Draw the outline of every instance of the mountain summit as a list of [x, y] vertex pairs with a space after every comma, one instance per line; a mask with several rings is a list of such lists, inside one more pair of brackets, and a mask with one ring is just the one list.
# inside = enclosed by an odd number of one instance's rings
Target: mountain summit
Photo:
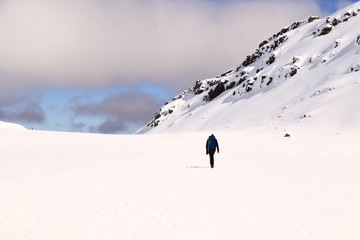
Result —
[[360, 1], [328, 17], [321, 19], [312, 16], [303, 21], [293, 23], [259, 44], [259, 48], [239, 65], [228, 71], [214, 78], [196, 81], [195, 85], [174, 98], [155, 113], [154, 119], [137, 132], [142, 133], [151, 132], [190, 131], [237, 130], [253, 128], [267, 128], [282, 129], [295, 127], [317, 129], [324, 129], [328, 131], [336, 131], [344, 129], [360, 129]]

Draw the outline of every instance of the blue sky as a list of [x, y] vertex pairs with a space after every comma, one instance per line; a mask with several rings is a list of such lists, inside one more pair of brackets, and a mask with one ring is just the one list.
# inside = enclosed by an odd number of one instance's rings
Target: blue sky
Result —
[[246, 55], [251, 54], [262, 40], [267, 38], [283, 27], [312, 15], [324, 17], [356, 1], [340, 0], [162, 0], [107, 1], [87, 0], [28, 0], [7, 0], [0, 3], [0, 79], [0, 121], [19, 123], [30, 129], [103, 133], [131, 133], [149, 122], [158, 108], [184, 90], [192, 86], [196, 80], [213, 77], [242, 62]]

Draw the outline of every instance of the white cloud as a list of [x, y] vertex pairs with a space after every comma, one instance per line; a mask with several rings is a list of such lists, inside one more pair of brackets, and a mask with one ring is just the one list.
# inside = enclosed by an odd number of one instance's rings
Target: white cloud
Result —
[[89, 0], [13, 0], [0, 4], [0, 87], [59, 86], [70, 86], [93, 87], [107, 85], [114, 83], [129, 84], [139, 80], [151, 80], [161, 84], [166, 84], [182, 89], [189, 87], [195, 80], [214, 76], [242, 62], [247, 54], [252, 53], [260, 42], [285, 26], [321, 12], [315, 1], [285, 0], [266, 1], [262, 0], [229, 2], [221, 5], [200, 0], [148, 0], [120, 1], [112, 0], [105, 1]]

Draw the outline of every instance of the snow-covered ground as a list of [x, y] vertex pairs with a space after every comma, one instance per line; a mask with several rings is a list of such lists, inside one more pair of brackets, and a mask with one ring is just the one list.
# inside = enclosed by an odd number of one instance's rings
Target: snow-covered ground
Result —
[[138, 135], [105, 135], [32, 131], [21, 131], [10, 129], [0, 129], [0, 240], [69, 240], [168, 239], [195, 240], [208, 239], [303, 240], [308, 239], [345, 240], [358, 239], [360, 235], [360, 137], [356, 132], [320, 134], [313, 132], [292, 131], [290, 138], [284, 138], [285, 131], [214, 132], [220, 144], [220, 153], [215, 155], [215, 169], [209, 168], [208, 157], [205, 153], [205, 143], [210, 132], [174, 133]]
[[0, 121], [0, 128], [17, 129], [25, 130], [26, 128], [21, 125], [7, 122]]

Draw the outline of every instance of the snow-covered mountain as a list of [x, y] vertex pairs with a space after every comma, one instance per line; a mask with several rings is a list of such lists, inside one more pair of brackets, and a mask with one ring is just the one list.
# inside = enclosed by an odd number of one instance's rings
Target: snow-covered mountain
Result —
[[326, 18], [311, 17], [300, 22], [296, 22], [270, 37], [259, 44], [259, 48], [239, 65], [216, 77], [196, 82], [194, 86], [183, 92], [158, 110], [155, 114], [154, 119], [137, 133], [179, 131], [240, 130], [254, 128], [286, 129], [296, 127], [334, 131], [349, 129], [360, 129], [360, 1], [350, 6]]
[[16, 129], [20, 129], [25, 130], [27, 129], [21, 125], [13, 123], [11, 123], [0, 121], [0, 128]]

